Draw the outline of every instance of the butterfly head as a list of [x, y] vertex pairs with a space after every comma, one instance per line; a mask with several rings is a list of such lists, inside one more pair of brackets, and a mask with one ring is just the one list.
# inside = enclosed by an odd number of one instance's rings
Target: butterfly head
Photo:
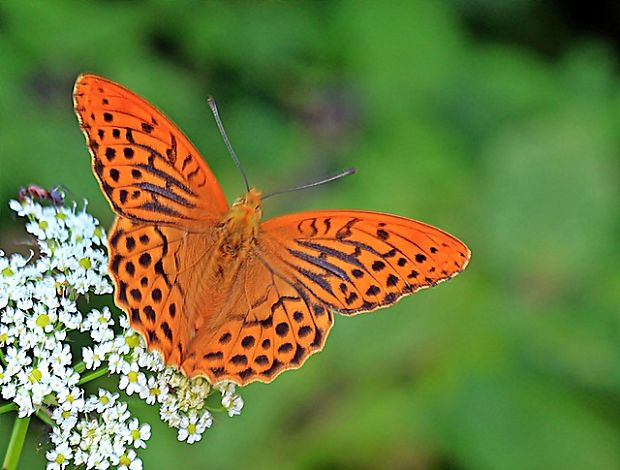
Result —
[[242, 237], [246, 239], [255, 238], [258, 234], [258, 229], [262, 215], [262, 193], [254, 188], [251, 188], [245, 195], [239, 198], [233, 203], [231, 208], [227, 217], [227, 224], [232, 231], [241, 233]]

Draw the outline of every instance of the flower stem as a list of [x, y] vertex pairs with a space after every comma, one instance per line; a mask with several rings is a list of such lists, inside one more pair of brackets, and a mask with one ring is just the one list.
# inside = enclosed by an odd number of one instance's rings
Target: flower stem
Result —
[[15, 403], [11, 402], [1, 405], [0, 406], [0, 414], [3, 414], [12, 411], [17, 410], [17, 406]]
[[52, 419], [48, 411], [44, 409], [40, 409], [36, 411], [36, 416], [43, 422], [51, 427], [56, 427], [56, 424]]
[[211, 406], [205, 405], [205, 407], [209, 412], [213, 413], [227, 411], [227, 410], [225, 407], [221, 406]]
[[3, 464], [3, 470], [16, 470], [19, 462], [25, 439], [30, 420], [29, 416], [22, 418], [16, 418], [5, 458]]
[[107, 367], [103, 367], [86, 375], [85, 375], [79, 380], [78, 385], [81, 385], [85, 383], [89, 382], [105, 375], [109, 372]]

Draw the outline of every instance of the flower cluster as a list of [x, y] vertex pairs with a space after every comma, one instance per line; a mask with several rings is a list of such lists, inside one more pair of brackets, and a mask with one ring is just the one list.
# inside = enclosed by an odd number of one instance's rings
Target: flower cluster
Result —
[[[11, 201], [10, 206], [18, 215], [28, 219], [26, 230], [36, 238], [37, 255], [33, 250], [28, 258], [17, 254], [8, 257], [0, 250], [0, 399], [0, 412], [16, 409], [20, 418], [35, 414], [53, 427], [50, 438], [54, 448], [47, 452], [48, 469], [63, 469], [70, 465], [91, 468], [141, 468], [142, 464], [135, 450], [144, 447], [150, 436], [150, 427], [133, 417], [119, 394], [102, 389], [89, 396], [83, 385], [108, 373], [119, 376], [118, 387], [124, 394], [137, 396], [147, 404], [159, 406], [161, 419], [178, 430], [178, 439], [190, 443], [198, 441], [213, 422], [212, 411], [222, 410], [233, 416], [240, 413], [244, 401], [236, 394], [234, 384], [226, 383], [213, 387], [203, 378], [189, 379], [174, 369], [166, 367], [159, 353], [146, 350], [143, 338], [130, 328], [125, 315], [116, 315], [108, 307], [81, 311], [77, 299], [112, 293], [112, 285], [108, 276], [105, 234], [95, 218], [76, 207], [46, 207], [27, 197], [20, 201]], [[214, 409], [207, 406], [207, 398], [219, 392], [221, 405]], [[78, 341], [85, 345], [78, 352], [70, 347]]]
[[[118, 468], [139, 469], [143, 466], [134, 449], [144, 447], [151, 434], [150, 424], [142, 424], [129, 413], [126, 403], [118, 401], [119, 395], [100, 389], [98, 395], [92, 395], [85, 401], [78, 390], [54, 410], [52, 417], [56, 423], [60, 423], [51, 433], [50, 440], [56, 447], [46, 453], [49, 463], [46, 468], [55, 470], [64, 469], [71, 461], [76, 467], [81, 465], [87, 468], [106, 468], [112, 465]], [[78, 420], [79, 415], [85, 416]]]
[[21, 216], [27, 216], [30, 220], [26, 226], [26, 230], [37, 237], [40, 256], [36, 257], [32, 251], [28, 258], [15, 254], [8, 258], [0, 251], [0, 369], [1, 397], [17, 404], [20, 418], [29, 415], [48, 402], [51, 394], [70, 395], [81, 377], [72, 366], [72, 356], [67, 339], [68, 331], [78, 329], [83, 319], [76, 302], [79, 295], [90, 291], [97, 295], [112, 292], [112, 287], [106, 273], [106, 257], [102, 247], [103, 232], [89, 215], [83, 212], [77, 214], [65, 209], [44, 208], [37, 204], [12, 201], [10, 206]]

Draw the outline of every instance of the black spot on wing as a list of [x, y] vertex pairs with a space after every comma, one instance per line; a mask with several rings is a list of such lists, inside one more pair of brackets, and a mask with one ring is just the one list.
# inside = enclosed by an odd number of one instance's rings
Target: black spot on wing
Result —
[[149, 305], [148, 305], [143, 308], [143, 311], [148, 318], [151, 322], [154, 322], [156, 318], [156, 314], [153, 308]]
[[161, 327], [160, 327], [162, 331], [168, 340], [171, 341], [173, 340], [173, 336], [172, 331], [169, 326], [167, 322], [162, 322]]
[[381, 240], [386, 240], [390, 237], [389, 236], [388, 232], [383, 229], [378, 229], [376, 233], [377, 237]]

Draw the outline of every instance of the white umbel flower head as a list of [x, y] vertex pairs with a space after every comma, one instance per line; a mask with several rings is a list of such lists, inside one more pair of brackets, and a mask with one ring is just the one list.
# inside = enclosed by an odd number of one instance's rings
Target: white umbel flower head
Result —
[[[37, 248], [27, 257], [17, 254], [8, 256], [0, 250], [0, 398], [13, 403], [20, 417], [30, 416], [38, 411], [55, 425], [50, 432], [51, 449], [46, 452], [48, 470], [59, 470], [81, 466], [88, 468], [115, 468], [141, 470], [142, 462], [135, 451], [145, 447], [151, 435], [151, 427], [132, 416], [121, 394], [101, 389], [92, 396], [85, 392], [83, 384], [107, 374], [119, 375], [119, 389], [126, 395], [138, 396], [148, 405], [158, 406], [161, 419], [178, 430], [178, 439], [190, 444], [201, 440], [203, 434], [214, 422], [206, 399], [219, 392], [221, 404], [230, 417], [240, 413], [244, 401], [236, 393], [234, 384], [223, 384], [213, 388], [205, 378], [187, 378], [175, 369], [166, 366], [159, 351], [147, 351], [143, 337], [130, 328], [126, 316], [106, 306], [83, 311], [78, 306], [79, 297], [90, 299], [113, 291], [107, 270], [106, 235], [97, 220], [74, 204], [71, 208], [60, 206], [46, 207], [26, 196], [22, 201], [10, 201], [10, 207], [21, 217], [27, 218], [26, 230], [35, 237]], [[70, 347], [76, 337], [88, 342], [78, 352]]]

